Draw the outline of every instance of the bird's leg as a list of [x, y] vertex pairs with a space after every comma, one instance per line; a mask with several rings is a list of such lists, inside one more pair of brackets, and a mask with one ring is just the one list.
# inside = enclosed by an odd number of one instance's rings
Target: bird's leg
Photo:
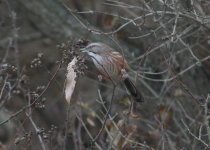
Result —
[[121, 70], [122, 79], [124, 79], [128, 77], [128, 74], [124, 68], [122, 69]]

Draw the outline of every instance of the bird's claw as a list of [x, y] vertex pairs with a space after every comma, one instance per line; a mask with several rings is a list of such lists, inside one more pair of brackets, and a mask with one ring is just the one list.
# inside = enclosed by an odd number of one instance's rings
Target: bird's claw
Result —
[[98, 75], [98, 78], [100, 82], [102, 81], [103, 77], [102, 75]]

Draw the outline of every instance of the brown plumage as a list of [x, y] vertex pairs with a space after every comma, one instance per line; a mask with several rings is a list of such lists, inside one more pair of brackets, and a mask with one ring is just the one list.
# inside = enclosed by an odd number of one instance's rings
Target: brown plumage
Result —
[[107, 45], [102, 43], [92, 43], [82, 49], [90, 55], [95, 65], [102, 75], [107, 79], [109, 79], [115, 82], [123, 81], [126, 87], [132, 96], [134, 100], [138, 102], [142, 102], [143, 101], [143, 97], [139, 90], [136, 87], [128, 77], [127, 78], [126, 71], [127, 71], [129, 67], [127, 62], [121, 54], [113, 49]]

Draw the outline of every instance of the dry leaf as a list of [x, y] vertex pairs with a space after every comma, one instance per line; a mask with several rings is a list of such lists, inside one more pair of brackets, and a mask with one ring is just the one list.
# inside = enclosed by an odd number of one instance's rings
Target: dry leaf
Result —
[[68, 103], [69, 105], [70, 103], [70, 102], [72, 95], [73, 94], [76, 82], [75, 80], [77, 75], [76, 76], [76, 72], [74, 70], [74, 68], [73, 68], [77, 61], [78, 61], [76, 57], [74, 57], [74, 59], [68, 64], [67, 71], [66, 80], [65, 95], [66, 100]]
[[179, 96], [183, 96], [184, 94], [183, 90], [181, 89], [176, 89], [174, 95], [174, 96], [178, 97]]
[[158, 120], [163, 126], [165, 129], [170, 127], [172, 123], [173, 119], [173, 112], [172, 108], [165, 106], [161, 105], [161, 107], [160, 105], [158, 111], [155, 115]]

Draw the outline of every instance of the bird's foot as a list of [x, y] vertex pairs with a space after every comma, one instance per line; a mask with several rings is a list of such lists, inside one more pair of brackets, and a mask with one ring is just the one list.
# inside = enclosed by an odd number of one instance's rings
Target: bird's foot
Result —
[[128, 75], [125, 69], [121, 69], [122, 78], [124, 79], [128, 77]]
[[98, 75], [98, 80], [101, 82], [103, 80], [103, 76], [102, 75]]

